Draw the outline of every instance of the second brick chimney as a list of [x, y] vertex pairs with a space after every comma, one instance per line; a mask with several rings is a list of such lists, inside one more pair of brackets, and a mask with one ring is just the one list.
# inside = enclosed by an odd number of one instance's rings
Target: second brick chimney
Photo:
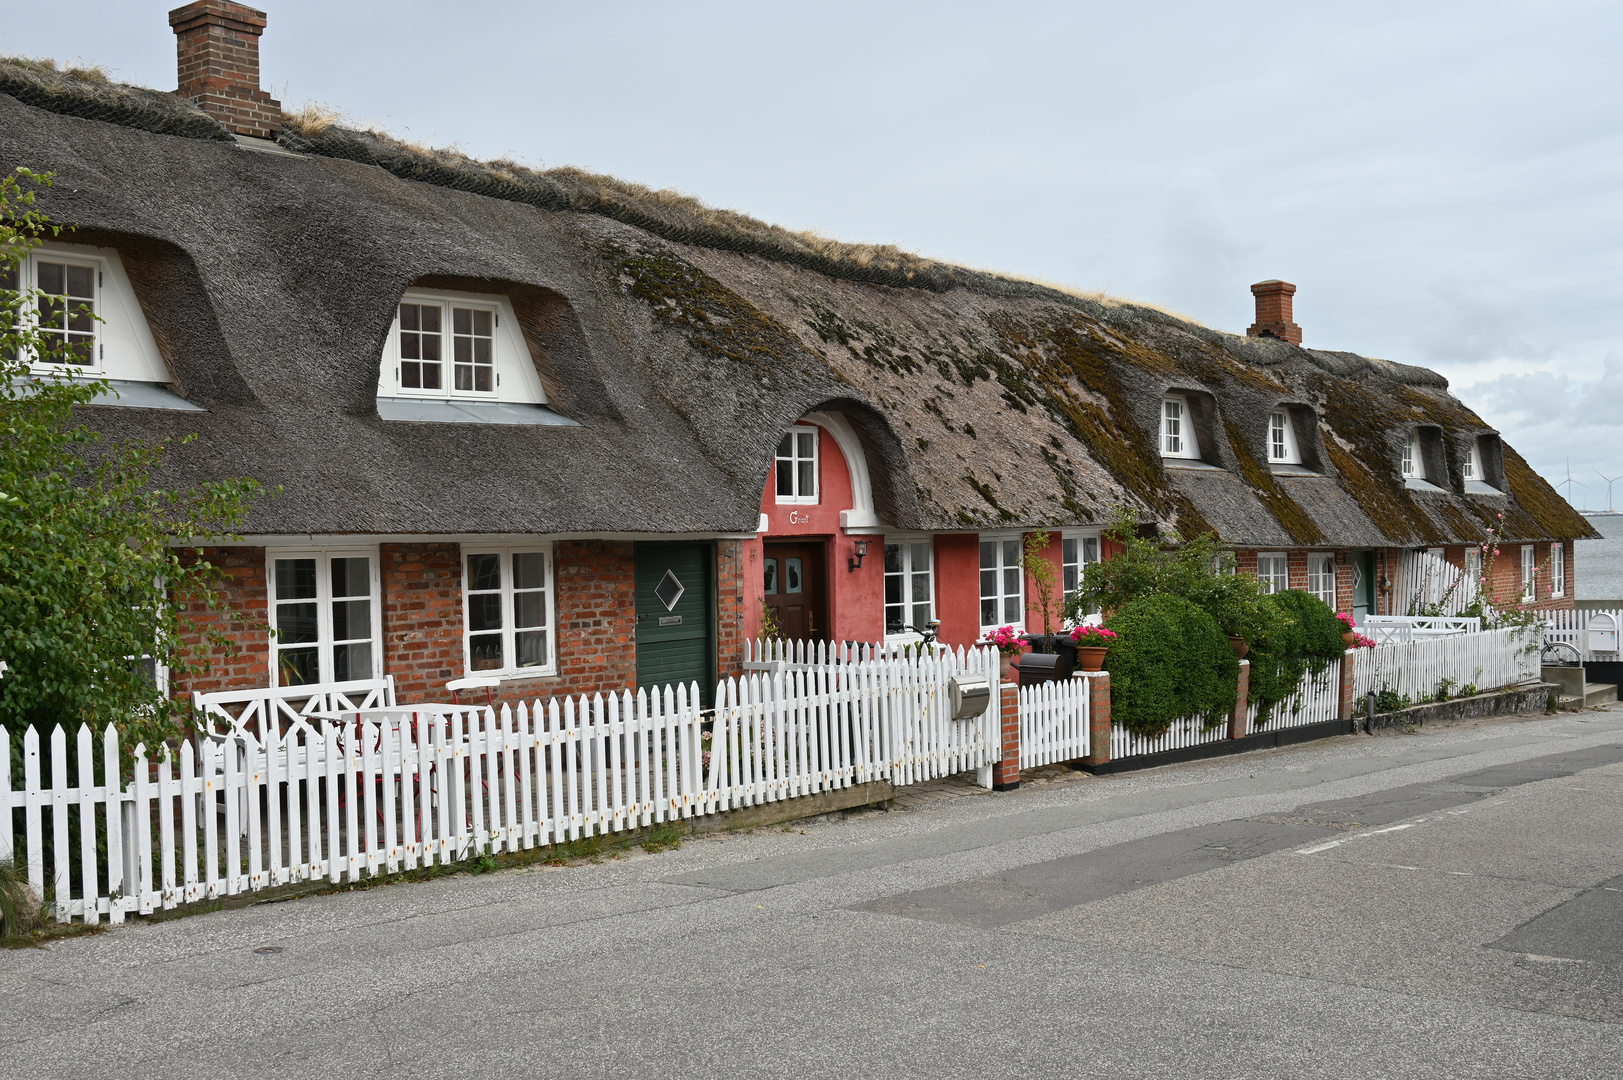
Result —
[[235, 134], [272, 139], [282, 127], [281, 104], [260, 88], [259, 39], [267, 23], [265, 12], [225, 0], [200, 0], [169, 12], [169, 23], [177, 36], [178, 74], [177, 96], [191, 100]]
[[1283, 340], [1293, 345], [1300, 346], [1302, 341], [1302, 330], [1293, 320], [1293, 297], [1297, 287], [1293, 284], [1280, 280], [1274, 279], [1251, 285], [1251, 290], [1255, 298], [1256, 322], [1247, 328], [1247, 336], [1272, 337]]

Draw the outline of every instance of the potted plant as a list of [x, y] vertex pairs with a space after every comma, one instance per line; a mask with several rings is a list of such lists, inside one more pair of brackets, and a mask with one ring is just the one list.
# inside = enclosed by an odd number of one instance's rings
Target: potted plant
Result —
[[1337, 612], [1335, 618], [1341, 622], [1344, 628], [1342, 638], [1347, 648], [1357, 647], [1357, 640], [1359, 636], [1354, 619], [1348, 612]]
[[1234, 573], [1215, 573], [1205, 579], [1190, 598], [1214, 618], [1227, 638], [1236, 658], [1243, 658], [1249, 653], [1251, 644], [1260, 634], [1266, 618], [1260, 603], [1260, 590], [1256, 579], [1249, 575]]
[[1115, 631], [1099, 626], [1078, 626], [1071, 631], [1070, 638], [1076, 647], [1077, 655], [1083, 671], [1092, 672], [1102, 671], [1108, 648], [1119, 636]]
[[1012, 681], [1014, 676], [1012, 660], [1028, 645], [1024, 633], [1012, 625], [1005, 625], [990, 632], [980, 643], [994, 645], [1000, 652], [1000, 677], [1006, 681]]

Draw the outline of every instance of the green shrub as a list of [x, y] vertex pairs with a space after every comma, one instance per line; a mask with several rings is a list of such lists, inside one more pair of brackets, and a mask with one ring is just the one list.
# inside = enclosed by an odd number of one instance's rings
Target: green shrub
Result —
[[1179, 717], [1202, 716], [1209, 728], [1223, 722], [1235, 705], [1239, 664], [1221, 628], [1210, 615], [1181, 596], [1153, 595], [1126, 602], [1104, 622], [1121, 636], [1109, 647], [1105, 665], [1111, 676], [1112, 722], [1139, 736], [1156, 737]]
[[1272, 716], [1274, 707], [1293, 694], [1305, 674], [1319, 675], [1344, 652], [1343, 626], [1329, 606], [1315, 596], [1298, 590], [1285, 591], [1261, 597], [1262, 626], [1250, 649], [1249, 697], [1259, 706], [1255, 725], [1264, 726]]

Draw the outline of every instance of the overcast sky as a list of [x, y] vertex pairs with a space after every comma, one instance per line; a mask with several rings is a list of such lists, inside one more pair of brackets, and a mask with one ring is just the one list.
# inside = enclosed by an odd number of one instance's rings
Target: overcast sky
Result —
[[[1251, 282], [1276, 277], [1293, 281], [1305, 343], [1433, 367], [1553, 483], [1572, 473], [1575, 506], [1603, 507], [1608, 487], [1594, 474], [1623, 475], [1623, 118], [1619, 118], [1623, 3], [1465, 3], [839, 3], [357, 3], [275, 0], [261, 49], [265, 86], [290, 106], [314, 100], [402, 136], [542, 166], [569, 164], [692, 193], [712, 204], [851, 241], [890, 242], [934, 257], [1153, 302], [1235, 333], [1252, 321]], [[172, 90], [175, 49], [163, 2], [83, 0], [45, 19], [38, 4], [0, 0], [0, 52], [100, 62], [121, 80]]]

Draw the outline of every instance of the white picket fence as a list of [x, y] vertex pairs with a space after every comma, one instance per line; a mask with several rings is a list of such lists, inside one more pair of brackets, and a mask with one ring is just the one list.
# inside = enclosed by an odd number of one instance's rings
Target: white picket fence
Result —
[[1385, 616], [1369, 615], [1359, 629], [1379, 645], [1403, 643], [1424, 638], [1481, 632], [1481, 621], [1480, 617], [1446, 616]]
[[[953, 674], [998, 676], [996, 653], [976, 648], [933, 657], [836, 662], [721, 683], [714, 712], [701, 711], [697, 685], [563, 699], [500, 709], [439, 705], [360, 709], [322, 717], [269, 708], [210, 713], [215, 731], [150, 761], [144, 745], [134, 749], [132, 778], [121, 780], [118, 736], [110, 726], [100, 740], [84, 725], [77, 734], [77, 783], [70, 782], [67, 736], [60, 726], [50, 734], [50, 783], [42, 782], [40, 736], [31, 726], [23, 735], [23, 787], [13, 791], [9, 766], [0, 771], [0, 861], [19, 856], [37, 893], [52, 897], [56, 919], [110, 920], [281, 885], [324, 879], [333, 883], [562, 842], [884, 779], [899, 786], [988, 765], [1002, 756], [995, 710], [964, 722], [950, 719], [946, 689]], [[24, 851], [12, 852], [17, 811], [22, 812]], [[0, 762], [10, 762], [10, 734], [0, 727]], [[46, 850], [52, 854], [50, 890], [45, 890]], [[99, 742], [103, 781], [95, 781]]]
[[1415, 701], [1435, 698], [1440, 685], [1448, 681], [1456, 694], [1462, 686], [1472, 685], [1481, 691], [1494, 690], [1538, 677], [1538, 629], [1506, 628], [1495, 630], [1430, 638], [1358, 651], [1354, 672], [1355, 707], [1360, 708], [1367, 693], [1389, 690]]
[[1566, 642], [1579, 650], [1582, 662], [1616, 662], [1623, 658], [1619, 651], [1623, 641], [1623, 609], [1603, 610], [1560, 610], [1548, 612], [1545, 617], [1544, 642]]
[[1079, 672], [1076, 677], [1018, 688], [1018, 710], [1020, 741], [1020, 768], [1025, 769], [1087, 757], [1090, 753], [1092, 674]]
[[1342, 663], [1356, 663], [1354, 659], [1345, 654], [1340, 658], [1332, 662], [1318, 675], [1309, 672], [1304, 675], [1294, 694], [1275, 704], [1266, 723], [1259, 726], [1257, 720], [1261, 704], [1253, 699], [1249, 705], [1247, 721], [1247, 734], [1326, 722], [1337, 719], [1339, 715], [1341, 667]]

